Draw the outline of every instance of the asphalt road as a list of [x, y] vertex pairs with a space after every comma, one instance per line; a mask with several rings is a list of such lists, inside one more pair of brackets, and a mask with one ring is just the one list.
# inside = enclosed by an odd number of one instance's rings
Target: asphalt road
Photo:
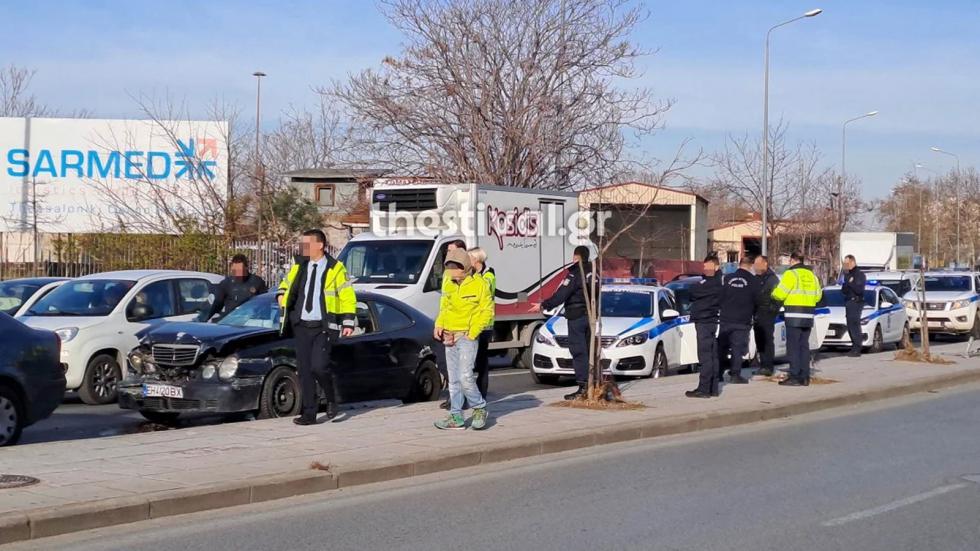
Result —
[[631, 443], [445, 473], [379, 485], [112, 528], [41, 541], [10, 549], [168, 551], [227, 550], [506, 549], [780, 550], [976, 550], [980, 541], [980, 384], [965, 389], [828, 412], [805, 419], [783, 420], [668, 439]]

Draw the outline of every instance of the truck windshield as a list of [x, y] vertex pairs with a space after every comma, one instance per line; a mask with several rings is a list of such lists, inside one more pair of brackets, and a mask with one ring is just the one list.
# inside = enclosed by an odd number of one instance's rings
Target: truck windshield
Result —
[[372, 241], [349, 242], [339, 256], [339, 260], [343, 262], [349, 277], [356, 279], [358, 283], [390, 283], [413, 284], [421, 280], [424, 267], [433, 245], [433, 241], [423, 240], [378, 240]]
[[944, 292], [962, 292], [971, 291], [971, 280], [970, 276], [927, 276], [924, 281], [925, 285], [925, 291]]

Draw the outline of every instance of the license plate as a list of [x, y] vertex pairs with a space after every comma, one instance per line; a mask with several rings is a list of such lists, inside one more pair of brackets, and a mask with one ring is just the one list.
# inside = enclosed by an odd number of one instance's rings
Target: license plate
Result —
[[144, 384], [142, 388], [142, 395], [145, 397], [156, 397], [179, 398], [183, 398], [183, 389], [180, 387], [168, 385], [152, 384]]

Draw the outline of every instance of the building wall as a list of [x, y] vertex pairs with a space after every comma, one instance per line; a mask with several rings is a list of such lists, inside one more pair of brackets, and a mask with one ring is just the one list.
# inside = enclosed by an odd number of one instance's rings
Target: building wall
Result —
[[[691, 231], [691, 206], [661, 206], [650, 206], [638, 222], [616, 239], [609, 250], [613, 256], [637, 260], [641, 257], [646, 260], [655, 259], [690, 260], [691, 248], [691, 235], [697, 235], [697, 229]], [[643, 207], [604, 205], [592, 205], [592, 210], [609, 210], [613, 215], [605, 222], [605, 237], [611, 238], [636, 219]], [[598, 235], [593, 233], [593, 241], [598, 243]], [[705, 248], [706, 243], [699, 248]]]

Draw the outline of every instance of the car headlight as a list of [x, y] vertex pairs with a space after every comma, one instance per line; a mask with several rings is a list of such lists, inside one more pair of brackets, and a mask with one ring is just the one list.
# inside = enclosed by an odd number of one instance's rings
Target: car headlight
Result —
[[235, 376], [236, 375], [239, 363], [238, 357], [233, 355], [227, 357], [222, 360], [218, 367], [218, 375], [220, 379], [227, 380]]
[[972, 303], [967, 298], [963, 300], [958, 300], [951, 303], [950, 309], [955, 310], [968, 307]]
[[536, 342], [553, 346], [556, 346], [556, 342], [550, 335], [543, 331], [539, 331], [536, 335], [535, 340]]
[[142, 354], [135, 352], [129, 355], [129, 361], [131, 365], [136, 372], [142, 372], [144, 364]]
[[79, 329], [76, 327], [69, 327], [55, 330], [54, 332], [59, 338], [63, 343], [71, 341], [78, 333]]
[[648, 335], [645, 333], [641, 333], [633, 335], [621, 339], [617, 345], [617, 347], [633, 346], [638, 345], [645, 343], [648, 339]]
[[218, 362], [210, 362], [203, 365], [201, 371], [201, 377], [206, 380], [214, 378], [217, 371]]

